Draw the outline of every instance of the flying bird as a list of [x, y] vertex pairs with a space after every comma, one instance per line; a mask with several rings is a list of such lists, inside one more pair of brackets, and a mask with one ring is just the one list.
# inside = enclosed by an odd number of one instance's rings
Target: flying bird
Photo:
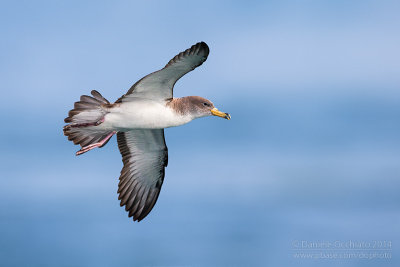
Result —
[[164, 128], [179, 126], [198, 118], [214, 115], [230, 120], [230, 115], [218, 110], [210, 100], [197, 96], [190, 96], [178, 98], [173, 98], [173, 89], [176, 82], [183, 76], [205, 62], [209, 53], [209, 46], [203, 42], [199, 42], [171, 59], [165, 67], [144, 77], [137, 82], [122, 96], [115, 103], [111, 103], [95, 90], [91, 91], [92, 96], [82, 95], [79, 101], [74, 103], [74, 109], [70, 110], [67, 117], [64, 121], [68, 124], [63, 127], [64, 134], [72, 142], [82, 147], [75, 155], [80, 155], [93, 149], [103, 147], [116, 133], [119, 150], [122, 156], [123, 166], [119, 179], [118, 191], [120, 203], [135, 221], [140, 221], [147, 216], [156, 203], [165, 175], [165, 168], [168, 162], [168, 150], [165, 142]]

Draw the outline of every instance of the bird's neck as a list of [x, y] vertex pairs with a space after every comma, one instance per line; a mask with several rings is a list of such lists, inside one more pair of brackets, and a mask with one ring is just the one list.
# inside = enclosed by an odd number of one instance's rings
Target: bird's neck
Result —
[[177, 113], [177, 114], [182, 115], [186, 115], [191, 113], [190, 97], [182, 97], [180, 98], [173, 98], [167, 105]]

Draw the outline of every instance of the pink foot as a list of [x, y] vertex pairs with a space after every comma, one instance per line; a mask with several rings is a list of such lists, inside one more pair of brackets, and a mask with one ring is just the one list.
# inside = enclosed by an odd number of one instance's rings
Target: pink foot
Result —
[[102, 140], [99, 142], [83, 147], [78, 151], [76, 153], [77, 156], [87, 152], [93, 149], [98, 147], [102, 147], [116, 132], [117, 131], [113, 131]]

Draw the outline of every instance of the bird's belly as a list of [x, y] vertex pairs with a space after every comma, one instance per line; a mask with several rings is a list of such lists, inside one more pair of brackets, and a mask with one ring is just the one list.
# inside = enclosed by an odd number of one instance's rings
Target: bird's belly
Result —
[[115, 130], [144, 129], [159, 129], [177, 126], [187, 123], [193, 119], [191, 117], [178, 114], [168, 107], [162, 104], [148, 102], [146, 103], [123, 103], [120, 107], [116, 108], [106, 115], [103, 127], [110, 127]]

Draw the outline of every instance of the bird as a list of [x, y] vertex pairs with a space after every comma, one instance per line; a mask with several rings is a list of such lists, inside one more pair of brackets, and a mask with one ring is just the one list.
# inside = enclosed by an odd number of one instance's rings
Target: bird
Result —
[[209, 54], [209, 46], [204, 42], [199, 42], [172, 58], [162, 69], [149, 74], [138, 81], [123, 95], [112, 104], [96, 90], [91, 90], [91, 96], [82, 95], [79, 101], [74, 103], [74, 108], [68, 112], [68, 117], [63, 120], [68, 124], [63, 127], [63, 134], [76, 145], [82, 146], [76, 155], [81, 155], [95, 148], [102, 148], [115, 134], [122, 158], [123, 166], [120, 174], [117, 192], [121, 207], [125, 206], [128, 216], [139, 222], [145, 218], [153, 208], [158, 198], [165, 175], [165, 169], [168, 163], [168, 149], [165, 142], [164, 129], [185, 124], [195, 119], [210, 116], [217, 116], [228, 120], [232, 119], [230, 114], [218, 110], [211, 101], [199, 96], [173, 97], [173, 89], [175, 84], [179, 79], [205, 62]]

